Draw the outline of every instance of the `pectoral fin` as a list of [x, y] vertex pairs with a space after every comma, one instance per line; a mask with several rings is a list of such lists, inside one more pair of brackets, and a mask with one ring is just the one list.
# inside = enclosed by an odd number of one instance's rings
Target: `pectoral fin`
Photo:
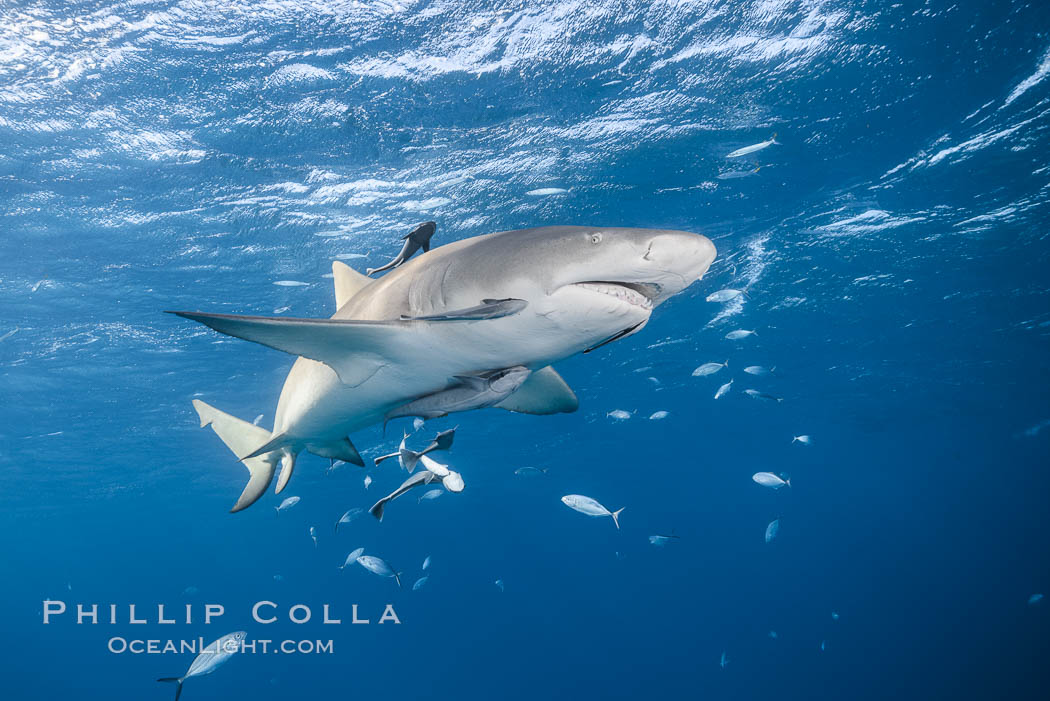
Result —
[[471, 321], [503, 318], [517, 313], [528, 307], [528, 302], [520, 299], [509, 298], [507, 299], [484, 299], [480, 305], [463, 309], [450, 311], [432, 315], [420, 316], [401, 315], [401, 321]]
[[548, 366], [532, 373], [525, 381], [520, 388], [495, 406], [513, 412], [541, 415], [575, 412], [579, 405], [578, 398], [568, 385], [552, 367]]
[[427, 326], [410, 322], [388, 321], [368, 321], [248, 316], [175, 311], [171, 313], [203, 324], [219, 332], [324, 363], [333, 369], [344, 383], [352, 387], [361, 385], [387, 364], [417, 362], [429, 352], [426, 334], [418, 332]]

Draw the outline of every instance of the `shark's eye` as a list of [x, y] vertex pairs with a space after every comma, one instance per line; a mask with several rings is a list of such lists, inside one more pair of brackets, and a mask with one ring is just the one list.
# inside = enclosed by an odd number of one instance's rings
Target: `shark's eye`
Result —
[[602, 234], [597, 232], [590, 235], [590, 242], [593, 244], [599, 244], [602, 240]]

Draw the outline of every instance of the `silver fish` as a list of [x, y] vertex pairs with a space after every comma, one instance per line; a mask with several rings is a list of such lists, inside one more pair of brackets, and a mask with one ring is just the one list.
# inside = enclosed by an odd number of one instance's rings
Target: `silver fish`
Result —
[[514, 474], [518, 476], [526, 476], [546, 474], [549, 468], [539, 468], [531, 466], [527, 466], [515, 469]]
[[203, 676], [213, 672], [228, 661], [232, 655], [241, 650], [246, 635], [246, 631], [236, 631], [222, 637], [206, 646], [193, 661], [185, 674], [180, 677], [174, 677], [158, 678], [158, 682], [176, 683], [175, 698], [178, 701], [181, 694], [183, 684], [188, 678]]
[[771, 373], [775, 370], [775, 366], [772, 368], [766, 368], [762, 366], [752, 365], [744, 368], [744, 372], [752, 375], [759, 376], [764, 376]]
[[809, 435], [801, 435], [799, 436], [794, 436], [792, 439], [792, 443], [798, 442], [804, 445], [810, 445], [812, 440]]
[[427, 501], [436, 499], [442, 496], [447, 491], [440, 488], [433, 488], [421, 495], [417, 501], [417, 503], [421, 503], [423, 501]]
[[617, 409], [611, 411], [607, 413], [607, 417], [610, 417], [616, 420], [625, 420], [630, 418], [631, 414], [623, 410]]
[[776, 133], [774, 133], [772, 137], [768, 140], [740, 148], [733, 151], [726, 155], [726, 158], [736, 158], [763, 150], [773, 145], [780, 145], [780, 142], [776, 141]]
[[774, 538], [776, 538], [779, 531], [779, 518], [769, 523], [765, 531], [765, 541], [768, 545]]
[[741, 295], [748, 296], [746, 291], [729, 288], [726, 288], [713, 293], [706, 297], [706, 301], [720, 303], [730, 301]]
[[364, 547], [359, 547], [349, 553], [343, 565], [338, 569], [344, 569], [348, 566], [352, 564], [356, 563], [359, 557], [364, 554]]
[[337, 532], [340, 524], [349, 524], [364, 514], [364, 509], [356, 507], [346, 511], [335, 524], [335, 531]]
[[367, 555], [362, 555], [357, 558], [357, 563], [369, 571], [380, 576], [389, 577], [393, 577], [400, 588], [401, 584], [400, 577], [401, 573], [396, 571], [387, 563], [379, 557]]
[[660, 420], [665, 418], [669, 416], [669, 412], [660, 410], [654, 413], [648, 418], [651, 420]]
[[708, 376], [717, 373], [723, 368], [728, 367], [728, 359], [722, 363], [711, 362], [705, 363], [696, 368], [692, 373], [692, 376], [697, 377]]
[[317, 532], [316, 527], [310, 525], [309, 530], [309, 534], [316, 548], [318, 544]]
[[284, 499], [281, 503], [276, 509], [277, 515], [282, 511], [293, 507], [300, 502], [300, 497], [296, 496], [292, 496]]
[[525, 193], [528, 196], [546, 196], [560, 194], [564, 194], [568, 192], [567, 189], [555, 187], [549, 187], [547, 188], [542, 188], [531, 190]]
[[729, 660], [725, 651], [723, 651], [720, 661], [720, 665], [721, 669], [725, 669], [729, 663]]
[[722, 172], [715, 177], [720, 180], [738, 179], [751, 176], [758, 173], [760, 171], [761, 165], [751, 170], [738, 170]]
[[753, 389], [746, 389], [745, 393], [749, 396], [755, 399], [759, 399], [767, 401], [782, 402], [784, 398]]
[[431, 558], [428, 554], [428, 556], [426, 556], [423, 562], [421, 569], [425, 572], [429, 567], [431, 563]]
[[655, 535], [649, 536], [649, 543], [657, 547], [663, 547], [674, 539], [678, 539], [681, 537], [671, 534], [673, 535]]
[[364, 488], [367, 490], [370, 485], [373, 481], [370, 475], [366, 475], [363, 480]]
[[497, 588], [502, 592], [506, 591], [505, 590], [505, 586], [504, 583], [502, 579], [497, 579], [494, 583]]
[[724, 384], [719, 387], [714, 396], [716, 400], [727, 394], [731, 389], [734, 380], [730, 380], [729, 382]]
[[586, 496], [574, 494], [562, 496], [561, 500], [565, 505], [581, 513], [594, 517], [607, 516], [611, 516], [617, 529], [619, 529], [618, 517], [625, 507], [613, 512], [609, 510], [601, 504], [592, 498]]
[[412, 587], [412, 591], [417, 591], [421, 589], [425, 585], [428, 580], [428, 576], [422, 576], [414, 583]]
[[739, 340], [748, 337], [752, 335], [757, 335], [756, 331], [752, 330], [748, 330], [738, 329], [730, 332], [725, 335], [725, 339], [730, 340]]
[[752, 478], [757, 484], [774, 489], [779, 489], [785, 485], [790, 487], [790, 479], [785, 480], [777, 475], [770, 472], [759, 472], [754, 474]]

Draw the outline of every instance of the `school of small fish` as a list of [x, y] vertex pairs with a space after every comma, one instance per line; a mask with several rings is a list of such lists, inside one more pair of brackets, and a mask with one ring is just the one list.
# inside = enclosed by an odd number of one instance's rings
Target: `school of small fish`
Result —
[[[774, 492], [791, 487], [791, 480], [788, 474], [762, 470], [751, 475], [753, 482]], [[740, 305], [742, 301], [752, 299], [751, 295], [746, 288], [727, 287], [707, 295], [706, 302]], [[760, 337], [755, 329], [736, 328], [724, 333], [724, 340], [735, 342], [733, 350], [750, 347], [750, 343], [739, 343]], [[695, 378], [705, 378], [710, 377], [730, 367], [730, 358], [721, 362], [715, 361], [703, 362], [690, 373]], [[757, 388], [747, 388], [742, 392], [748, 398], [777, 405], [785, 402], [785, 397]], [[745, 375], [757, 378], [780, 377], [776, 373], [776, 366], [754, 365], [737, 365]], [[739, 149], [729, 154], [727, 158], [735, 158], [759, 151], [777, 143], [774, 138], [770, 140]], [[764, 532], [764, 542], [768, 545], [778, 539], [782, 520], [775, 518], [766, 525]], [[713, 395], [716, 400], [730, 395], [733, 390], [735, 378], [731, 376], [727, 381], [719, 384]], [[808, 447], [813, 444], [813, 438], [809, 434], [791, 435], [790, 443]], [[651, 544], [660, 548], [670, 541], [668, 536], [654, 535], [649, 538]], [[724, 671], [729, 663], [727, 654], [723, 650], [719, 664]], [[770, 639], [777, 639], [777, 632], [771, 630], [768, 634]], [[818, 648], [822, 651], [826, 649], [826, 641], [821, 641]], [[831, 618], [839, 621], [839, 614], [832, 611]], [[1029, 603], [1037, 602], [1040, 596], [1034, 595]], [[738, 311], [741, 307], [735, 306], [732, 311]]]
[[[385, 507], [406, 492], [420, 486], [417, 505], [464, 491], [466, 484], [463, 476], [447, 463], [433, 459], [428, 452], [450, 450], [455, 429], [441, 432], [425, 447], [414, 449], [409, 446], [419, 440], [415, 437], [427, 424], [422, 418], [415, 418], [412, 424], [412, 433], [404, 432], [395, 451], [375, 458], [374, 465], [361, 479], [365, 490], [390, 475], [405, 471], [410, 476], [399, 487], [381, 499], [370, 510], [361, 505], [349, 508], [335, 521], [334, 531], [337, 536], [342, 525], [357, 535], [361, 527], [348, 528], [368, 512], [382, 522]], [[593, 497], [577, 493], [567, 493], [559, 499], [571, 511], [596, 519], [609, 518], [615, 527], [606, 532], [611, 534], [621, 529], [621, 515], [625, 509], [614, 491], [601, 496], [605, 504]], [[400, 589], [405, 571], [394, 566], [391, 561], [358, 547], [349, 552], [338, 569], [369, 573], [379, 578], [394, 579]], [[700, 363], [691, 373], [696, 382], [713, 382], [702, 378], [731, 374], [724, 382], [718, 382], [712, 398], [731, 403], [741, 394], [730, 371], [732, 357]], [[753, 298], [746, 286], [723, 288], [706, 296], [706, 302], [739, 305]], [[774, 493], [793, 484], [786, 473], [762, 470], [754, 473], [751, 480]], [[730, 353], [753, 348], [750, 339], [760, 337], [755, 329], [736, 328], [723, 335]], [[431, 556], [426, 555], [410, 589], [422, 596], [432, 595], [428, 586], [431, 575]], [[775, 366], [736, 364], [731, 365], [752, 378], [778, 378]], [[785, 398], [758, 388], [746, 388], [741, 393], [749, 398], [776, 405], [785, 402]], [[682, 539], [672, 531], [647, 536], [648, 544], [658, 551]], [[617, 408], [607, 411], [605, 417], [613, 423], [627, 422], [640, 411]], [[775, 517], [765, 526], [764, 542], [771, 545], [779, 536], [781, 521]], [[519, 477], [547, 475], [548, 467], [523, 466], [512, 470], [513, 475]], [[653, 408], [639, 415], [653, 421], [663, 421], [671, 418], [672, 412]], [[284, 499], [276, 509], [278, 515], [297, 505], [301, 498], [293, 496]], [[790, 435], [790, 443], [811, 446], [813, 439], [809, 434]], [[567, 191], [556, 188], [545, 188], [525, 193], [531, 196], [562, 194]], [[308, 532], [315, 548], [320, 549], [318, 527], [309, 525]], [[329, 474], [346, 467], [347, 463], [334, 459], [328, 469]], [[719, 664], [724, 671], [729, 665], [729, 655], [723, 650]], [[500, 592], [506, 592], [504, 579], [491, 580]], [[658, 378], [649, 377], [655, 392], [663, 387]], [[398, 464], [394, 471], [379, 466], [391, 458], [390, 464]], [[1034, 593], [1029, 600], [1030, 606], [1038, 603], [1042, 596]], [[277, 281], [278, 286], [296, 286], [295, 281]], [[570, 517], [565, 517], [565, 528], [576, 528]], [[729, 157], [752, 152], [742, 148]], [[653, 368], [648, 366], [635, 372], [652, 372]], [[622, 560], [627, 556], [616, 550], [616, 558]], [[769, 144], [747, 147], [757, 151]], [[778, 633], [769, 630], [769, 637], [775, 639]], [[839, 620], [838, 613], [832, 612], [832, 620]], [[616, 510], [606, 507], [605, 503], [617, 506]], [[820, 641], [820, 649], [825, 650], [825, 641]], [[350, 567], [357, 564], [362, 570]], [[659, 557], [672, 557], [670, 553]]]

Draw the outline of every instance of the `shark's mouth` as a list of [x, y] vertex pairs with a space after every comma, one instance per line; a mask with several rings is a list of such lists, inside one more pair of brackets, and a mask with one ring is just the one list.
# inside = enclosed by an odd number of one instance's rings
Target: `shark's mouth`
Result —
[[635, 283], [600, 281], [575, 282], [573, 286], [614, 297], [625, 303], [648, 310], [652, 310], [654, 305], [653, 301], [659, 293], [659, 286], [653, 283]]

